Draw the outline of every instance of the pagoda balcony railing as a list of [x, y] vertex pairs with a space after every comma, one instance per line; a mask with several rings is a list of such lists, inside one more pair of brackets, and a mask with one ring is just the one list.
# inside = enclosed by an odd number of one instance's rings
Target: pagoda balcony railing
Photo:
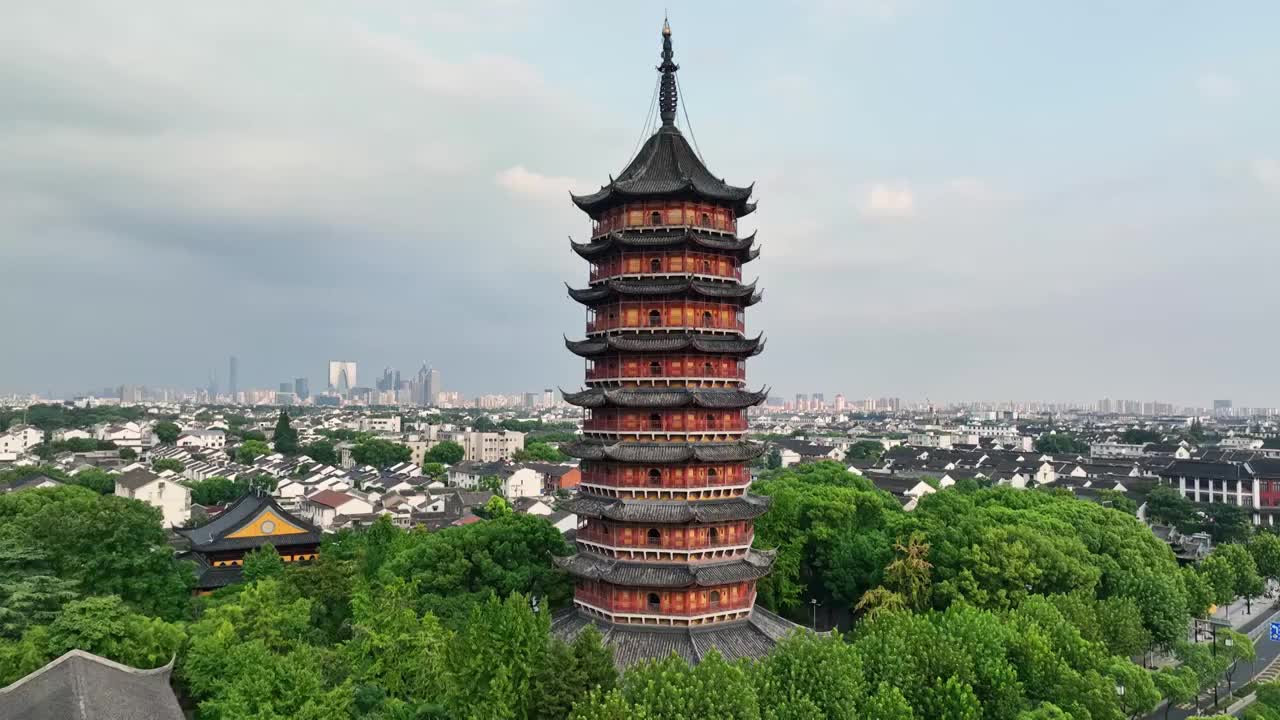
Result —
[[673, 489], [698, 489], [712, 487], [730, 487], [748, 485], [751, 481], [750, 475], [743, 466], [730, 466], [711, 474], [705, 471], [696, 472], [686, 467], [679, 477], [673, 471], [654, 468], [658, 474], [651, 476], [646, 472], [633, 472], [629, 474], [625, 471], [614, 468], [586, 470], [582, 472], [582, 484], [614, 488]]
[[697, 356], [666, 356], [640, 359], [634, 356], [614, 356], [589, 361], [585, 375], [587, 381], [629, 380], [661, 382], [666, 380], [699, 381], [746, 380], [746, 365], [733, 359], [709, 359]]
[[591, 282], [612, 278], [637, 276], [652, 277], [669, 277], [673, 276], [741, 280], [741, 267], [733, 259], [708, 253], [684, 252], [667, 252], [630, 253], [625, 252], [606, 261], [591, 266], [590, 277]]
[[701, 203], [680, 201], [653, 201], [632, 203], [604, 212], [592, 225], [592, 238], [611, 232], [630, 229], [697, 229], [733, 233], [737, 231], [736, 215], [730, 209]]
[[619, 532], [605, 532], [599, 527], [588, 525], [577, 530], [576, 538], [580, 541], [585, 541], [616, 550], [650, 551], [668, 553], [673, 552], [700, 552], [710, 550], [744, 550], [751, 547], [754, 536], [754, 530], [742, 534], [734, 533], [731, 539], [729, 533], [719, 533], [725, 540], [721, 541], [690, 539], [679, 540], [672, 534], [662, 534], [660, 543], [648, 540], [643, 532], [633, 532], [631, 537], [636, 538], [631, 542], [625, 542]]
[[753, 591], [734, 601], [724, 601], [704, 607], [700, 606], [692, 608], [686, 607], [682, 610], [653, 608], [649, 603], [642, 601], [638, 603], [632, 600], [617, 600], [602, 594], [592, 593], [579, 588], [575, 593], [575, 602], [586, 605], [603, 612], [615, 614], [620, 613], [658, 617], [676, 617], [689, 618], [714, 616], [728, 611], [749, 610], [754, 606], [757, 594]]
[[647, 487], [625, 488], [583, 482], [579, 486], [583, 494], [591, 494], [610, 498], [660, 500], [703, 500], [739, 497], [745, 494], [750, 482], [740, 484], [710, 487], [670, 488], [653, 488]]
[[736, 304], [696, 301], [626, 301], [597, 308], [589, 317], [586, 326], [588, 334], [612, 330], [675, 330], [679, 331], [700, 330], [745, 333], [745, 312]]
[[627, 413], [619, 415], [607, 410], [595, 410], [583, 423], [583, 432], [620, 432], [640, 434], [721, 433], [744, 433], [748, 428], [747, 419], [744, 412], [736, 411], [726, 418], [721, 415], [712, 420], [700, 415], [689, 417], [682, 414], [656, 414], [649, 417], [639, 413]]

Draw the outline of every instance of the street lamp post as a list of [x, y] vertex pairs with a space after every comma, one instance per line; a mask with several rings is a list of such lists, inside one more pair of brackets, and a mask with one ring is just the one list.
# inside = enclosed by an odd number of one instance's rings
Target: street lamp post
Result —
[[815, 598], [811, 598], [810, 602], [812, 610], [812, 614], [811, 629], [816, 632], [816, 609], [820, 604]]
[[1124, 699], [1126, 688], [1122, 682], [1117, 681], [1115, 688], [1115, 692], [1117, 696], [1119, 705], [1122, 713], [1125, 717], [1129, 717], [1129, 714], [1125, 710], [1125, 703]]

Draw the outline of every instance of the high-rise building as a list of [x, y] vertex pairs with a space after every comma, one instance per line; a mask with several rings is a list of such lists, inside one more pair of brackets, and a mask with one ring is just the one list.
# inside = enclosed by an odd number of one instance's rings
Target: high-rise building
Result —
[[424, 404], [428, 406], [433, 406], [437, 404], [439, 395], [443, 390], [440, 370], [432, 368], [427, 373], [425, 388], [425, 400]]
[[329, 369], [328, 388], [330, 392], [336, 392], [340, 394], [345, 394], [358, 385], [357, 363], [353, 361], [329, 361]]
[[555, 391], [550, 388], [544, 388], [542, 395], [542, 406], [549, 408], [555, 406]]
[[294, 395], [300, 400], [306, 400], [309, 396], [309, 383], [308, 379], [304, 377], [294, 379]]
[[574, 607], [554, 617], [553, 631], [566, 638], [595, 622], [613, 627], [605, 636], [624, 665], [674, 653], [695, 661], [713, 646], [730, 659], [765, 654], [787, 628], [786, 622], [755, 607], [757, 581], [769, 573], [775, 555], [752, 549], [753, 520], [768, 509], [769, 499], [751, 495], [748, 463], [763, 451], [747, 439], [747, 409], [764, 401], [766, 394], [745, 389], [744, 360], [762, 350], [762, 341], [745, 336], [745, 310], [761, 298], [753, 286], [739, 282], [742, 264], [755, 258], [754, 236], [737, 237], [738, 219], [754, 210], [750, 187], [730, 186], [709, 171], [676, 126], [677, 92], [670, 28], [664, 24], [659, 98], [661, 125], [626, 168], [598, 192], [571, 198], [592, 220], [592, 241], [571, 248], [592, 264], [592, 286], [570, 290], [570, 297], [589, 308], [585, 340], [567, 342], [570, 352], [589, 359], [585, 390], [564, 395], [564, 401], [586, 409], [582, 440], [567, 449], [582, 460], [580, 494], [571, 504], [581, 523], [576, 536], [577, 555], [556, 560], [575, 578]]
[[1232, 415], [1232, 400], [1228, 399], [1218, 399], [1213, 401], [1214, 417], [1220, 417]]
[[230, 355], [229, 362], [228, 391], [232, 401], [235, 402], [238, 391], [238, 358]]
[[835, 412], [840, 413], [844, 412], [846, 408], [846, 399], [844, 395], [839, 393], [835, 396], [834, 403], [834, 408]]
[[278, 393], [293, 393], [293, 387], [292, 383], [287, 382], [283, 382], [278, 384]]

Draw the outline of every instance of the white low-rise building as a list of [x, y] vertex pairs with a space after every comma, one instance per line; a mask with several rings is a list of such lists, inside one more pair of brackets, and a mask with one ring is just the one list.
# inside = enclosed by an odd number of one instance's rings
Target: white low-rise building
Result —
[[220, 429], [195, 429], [182, 432], [176, 440], [176, 446], [186, 448], [219, 449], [225, 448], [226, 442], [225, 432]]
[[158, 475], [148, 470], [139, 468], [124, 473], [115, 479], [115, 494], [121, 497], [138, 500], [158, 508], [162, 511], [164, 526], [169, 527], [179, 527], [189, 519], [191, 511], [191, 490], [179, 481], [179, 476], [167, 471], [162, 475]]

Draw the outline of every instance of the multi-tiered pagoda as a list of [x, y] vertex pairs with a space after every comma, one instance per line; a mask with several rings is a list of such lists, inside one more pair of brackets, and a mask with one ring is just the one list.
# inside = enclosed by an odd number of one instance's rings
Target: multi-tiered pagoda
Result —
[[729, 658], [764, 655], [793, 625], [755, 606], [757, 581], [770, 571], [774, 555], [753, 549], [753, 521], [767, 510], [769, 499], [749, 494], [749, 464], [763, 449], [745, 439], [748, 408], [764, 401], [767, 392], [746, 389], [745, 361], [763, 349], [762, 338], [746, 336], [745, 310], [762, 298], [755, 285], [742, 283], [742, 266], [759, 256], [754, 236], [738, 237], [738, 219], [754, 211], [750, 188], [730, 185], [710, 172], [676, 125], [677, 89], [670, 28], [664, 22], [659, 103], [661, 125], [621, 173], [598, 191], [572, 199], [592, 220], [591, 242], [571, 245], [590, 264], [589, 285], [568, 294], [587, 308], [586, 340], [565, 342], [571, 352], [585, 358], [587, 390], [564, 394], [567, 402], [585, 408], [584, 439], [566, 450], [582, 460], [582, 481], [572, 510], [578, 515], [577, 554], [560, 562], [576, 579], [574, 608], [557, 616], [552, 629], [570, 637], [591, 622], [601, 626], [620, 666], [677, 653], [696, 663], [711, 646]]

